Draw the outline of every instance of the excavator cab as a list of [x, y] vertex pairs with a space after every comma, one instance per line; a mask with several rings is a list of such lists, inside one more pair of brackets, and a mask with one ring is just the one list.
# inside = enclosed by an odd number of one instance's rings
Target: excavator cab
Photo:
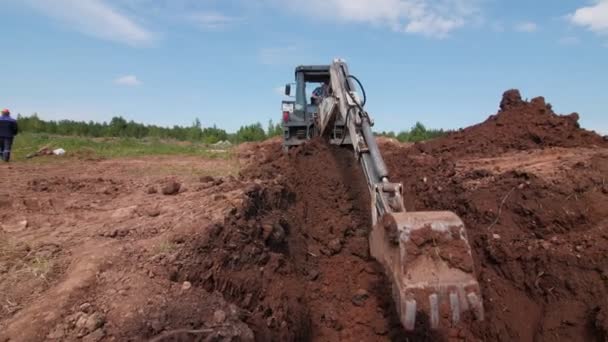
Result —
[[[297, 146], [319, 134], [318, 130], [319, 104], [314, 102], [312, 98], [312, 91], [318, 86], [325, 83], [330, 84], [331, 80], [330, 69], [330, 65], [312, 65], [308, 66], [298, 66], [295, 70], [295, 83], [285, 85], [285, 95], [293, 98], [292, 100], [282, 100], [282, 118], [284, 137], [283, 148], [286, 150], [293, 146]], [[337, 120], [333, 139], [345, 143], [344, 139], [344, 123]], [[295, 94], [292, 86], [295, 85]]]

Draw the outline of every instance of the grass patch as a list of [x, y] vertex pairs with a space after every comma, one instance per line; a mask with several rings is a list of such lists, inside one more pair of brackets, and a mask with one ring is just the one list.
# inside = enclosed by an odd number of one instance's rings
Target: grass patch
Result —
[[47, 279], [47, 276], [51, 271], [53, 267], [53, 263], [49, 260], [45, 258], [39, 257], [35, 257], [28, 265], [30, 272], [36, 277]]
[[163, 241], [156, 246], [154, 252], [155, 255], [162, 254], [169, 254], [177, 249], [177, 245], [176, 244], [169, 241]]
[[232, 157], [231, 150], [222, 150], [214, 149], [202, 143], [184, 142], [173, 140], [164, 140], [156, 138], [145, 138], [141, 139], [131, 138], [94, 138], [28, 133], [23, 133], [16, 137], [13, 148], [13, 160], [26, 160], [26, 156], [39, 150], [44, 147], [52, 149], [62, 148], [67, 151], [67, 156], [77, 156], [92, 157], [115, 158], [160, 155], [176, 155], [199, 156], [209, 159], [228, 159]]

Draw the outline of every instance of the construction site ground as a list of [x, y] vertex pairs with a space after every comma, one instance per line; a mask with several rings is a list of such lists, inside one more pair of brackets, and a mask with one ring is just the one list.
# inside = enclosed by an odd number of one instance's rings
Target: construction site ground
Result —
[[608, 339], [608, 142], [603, 137], [578, 127], [576, 114], [557, 116], [541, 97], [524, 102], [515, 90], [504, 94], [500, 111], [484, 122], [429, 142], [406, 144], [383, 138], [379, 142], [393, 181], [402, 182], [407, 210], [452, 210], [465, 221], [484, 301], [485, 321], [433, 331], [421, 325], [415, 332], [404, 332], [395, 313], [387, 280], [380, 266], [370, 257], [367, 241], [371, 220], [368, 189], [352, 151], [316, 140], [283, 154], [280, 139], [235, 147], [232, 159], [210, 159], [174, 156], [111, 159], [42, 157], [36, 160], [0, 165], [0, 341], [142, 341], [309, 341], [604, 341]]

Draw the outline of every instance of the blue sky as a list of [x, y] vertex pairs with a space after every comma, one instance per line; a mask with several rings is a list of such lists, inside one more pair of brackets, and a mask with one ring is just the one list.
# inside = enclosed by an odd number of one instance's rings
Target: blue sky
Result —
[[326, 64], [336, 57], [347, 59], [352, 73], [362, 80], [368, 93], [368, 110], [376, 120], [376, 130], [398, 130], [411, 127], [417, 120], [435, 128], [458, 128], [479, 122], [496, 112], [502, 91], [519, 87], [524, 97], [545, 96], [558, 113], [580, 112], [583, 127], [608, 134], [608, 1], [541, 0], [533, 1], [511, 0], [98, 0], [0, 0], [2, 20], [0, 35], [0, 106], [22, 114], [37, 112], [44, 118], [107, 121], [116, 114], [141, 122], [165, 125], [188, 125], [197, 117], [207, 126], [216, 124], [233, 132], [242, 124], [280, 119], [281, 86], [293, 80], [293, 69], [298, 64]]

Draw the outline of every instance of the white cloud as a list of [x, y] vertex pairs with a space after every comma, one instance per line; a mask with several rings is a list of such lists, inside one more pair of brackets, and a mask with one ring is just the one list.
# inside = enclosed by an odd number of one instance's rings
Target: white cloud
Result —
[[598, 0], [595, 5], [579, 8], [572, 14], [568, 16], [569, 19], [573, 24], [584, 27], [598, 34], [608, 35], [608, 0]]
[[479, 13], [478, 0], [287, 0], [269, 0], [281, 8], [288, 8], [294, 12], [309, 16], [320, 17], [329, 20], [339, 20], [347, 22], [363, 23], [388, 26], [395, 31], [416, 34], [438, 38], [446, 37], [449, 33], [470, 23]]
[[116, 9], [111, 6], [104, 0], [25, 0], [26, 4], [48, 16], [52, 17], [85, 34], [106, 40], [118, 42], [134, 46], [146, 45], [154, 41], [154, 35], [128, 17], [122, 14]]
[[142, 83], [136, 76], [132, 75], [126, 75], [116, 78], [114, 81], [115, 84], [125, 86], [138, 86], [142, 84]]
[[219, 30], [224, 29], [239, 22], [240, 20], [239, 18], [228, 16], [217, 12], [211, 11], [213, 12], [198, 12], [187, 16], [191, 21], [199, 26], [204, 29], [209, 30]]
[[529, 22], [521, 22], [515, 25], [515, 30], [521, 32], [525, 32], [529, 33], [534, 32], [538, 30], [538, 26], [536, 23], [527, 21]]
[[462, 18], [448, 19], [435, 16], [426, 16], [421, 18], [411, 21], [404, 27], [403, 31], [410, 33], [417, 33], [429, 36], [433, 36], [441, 38], [446, 36], [450, 32], [457, 28], [464, 26], [465, 22]]

